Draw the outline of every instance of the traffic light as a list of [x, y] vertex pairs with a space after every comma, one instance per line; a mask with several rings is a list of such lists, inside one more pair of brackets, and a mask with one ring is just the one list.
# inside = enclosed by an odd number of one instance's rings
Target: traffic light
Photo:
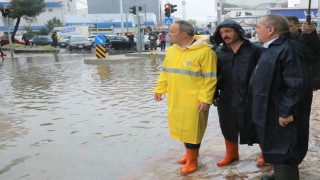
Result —
[[137, 14], [136, 10], [136, 6], [133, 6], [128, 9], [130, 9], [130, 13], [134, 14], [135, 16]]
[[9, 9], [1, 9], [1, 12], [3, 17], [7, 17], [9, 14]]
[[174, 12], [178, 10], [174, 8], [178, 7], [176, 6], [178, 5], [174, 5], [170, 4], [170, 13], [174, 13]]
[[165, 16], [167, 17], [170, 17], [171, 13], [170, 4], [168, 3], [164, 5], [165, 10], [164, 8], [165, 12]]

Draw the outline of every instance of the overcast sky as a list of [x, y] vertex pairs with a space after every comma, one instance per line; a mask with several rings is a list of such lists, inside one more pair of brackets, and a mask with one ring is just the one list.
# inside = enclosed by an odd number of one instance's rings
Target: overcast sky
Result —
[[[205, 22], [209, 21], [216, 15], [215, 10], [215, 0], [185, 0], [186, 2], [186, 18], [189, 19], [195, 19], [199, 22]], [[182, 10], [178, 9], [182, 7], [181, 1], [183, 0], [162, 0], [162, 4], [166, 4], [164, 3], [169, 2], [172, 4], [176, 4], [177, 6], [178, 11], [174, 13], [173, 17], [174, 16], [177, 17], [182, 18]], [[77, 0], [77, 7], [80, 8], [85, 8], [86, 0]], [[294, 4], [300, 3], [300, 0], [288, 0], [289, 4], [289, 7], [293, 7]], [[82, 2], [84, 3], [79, 3]]]

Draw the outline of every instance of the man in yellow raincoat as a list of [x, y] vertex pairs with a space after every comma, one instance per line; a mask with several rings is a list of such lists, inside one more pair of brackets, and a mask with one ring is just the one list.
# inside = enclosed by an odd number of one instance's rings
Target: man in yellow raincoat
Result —
[[186, 154], [179, 159], [178, 162], [185, 165], [181, 170], [181, 174], [187, 174], [196, 171], [198, 163], [197, 159], [199, 155], [199, 149], [207, 124], [209, 109], [212, 103], [217, 81], [216, 74], [217, 57], [208, 44], [209, 40], [209, 36], [194, 36], [194, 29], [192, 25], [185, 21], [180, 20], [175, 22], [170, 26], [169, 36], [174, 44], [167, 51], [163, 64], [162, 71], [158, 79], [157, 85], [154, 91], [154, 100], [161, 101], [163, 95], [167, 93], [168, 97], [168, 113], [170, 134], [172, 139], [178, 140], [184, 143], [186, 148]]

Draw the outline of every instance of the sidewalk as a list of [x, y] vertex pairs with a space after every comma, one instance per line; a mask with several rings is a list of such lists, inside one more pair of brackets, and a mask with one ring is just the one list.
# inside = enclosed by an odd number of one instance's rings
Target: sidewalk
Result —
[[[24, 48], [16, 48], [18, 47], [13, 48], [14, 53], [56, 53], [60, 51], [59, 49], [48, 49], [40, 48], [36, 46], [30, 47], [28, 46]], [[10, 51], [10, 48], [8, 47], [4, 47], [6, 48], [2, 48], [2, 50], [9, 51]]]
[[[172, 149], [168, 149], [167, 153], [163, 154], [160, 156], [156, 157], [151, 161], [145, 163], [142, 167], [138, 167], [135, 171], [129, 172], [118, 179], [122, 180], [128, 179], [145, 180], [192, 180], [203, 179], [218, 180], [222, 179], [235, 180], [241, 179], [242, 180], [259, 180], [262, 175], [272, 173], [272, 166], [257, 167], [255, 163], [260, 151], [258, 146], [256, 145], [252, 147], [244, 145], [239, 146], [240, 160], [230, 165], [222, 167], [217, 167], [216, 162], [224, 156], [225, 150], [223, 137], [222, 137], [218, 122], [212, 124], [209, 124], [207, 129], [204, 141], [200, 150], [199, 164], [198, 169], [195, 173], [190, 174], [186, 176], [180, 175], [179, 171], [182, 166], [175, 161], [184, 153], [183, 146]], [[319, 149], [320, 141], [320, 137], [319, 133], [320, 127], [320, 90], [314, 93], [310, 123], [310, 127], [309, 150], [304, 160], [300, 165], [300, 180], [316, 180], [320, 179], [320, 147]], [[169, 142], [172, 139], [168, 139]]]
[[164, 51], [158, 51], [158, 53], [156, 54], [150, 54], [150, 52], [142, 52], [126, 53], [126, 56], [131, 57], [136, 57], [151, 58], [155, 58], [164, 59], [165, 55], [166, 52]]

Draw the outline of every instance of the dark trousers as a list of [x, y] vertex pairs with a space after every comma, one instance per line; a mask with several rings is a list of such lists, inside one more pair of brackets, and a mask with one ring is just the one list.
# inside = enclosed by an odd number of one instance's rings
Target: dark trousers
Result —
[[199, 149], [201, 144], [195, 144], [185, 143], [186, 148], [189, 149]]
[[299, 180], [299, 172], [298, 165], [273, 165], [274, 171], [275, 180]]
[[166, 44], [166, 42], [165, 41], [161, 41], [160, 44], [161, 50], [165, 50]]

